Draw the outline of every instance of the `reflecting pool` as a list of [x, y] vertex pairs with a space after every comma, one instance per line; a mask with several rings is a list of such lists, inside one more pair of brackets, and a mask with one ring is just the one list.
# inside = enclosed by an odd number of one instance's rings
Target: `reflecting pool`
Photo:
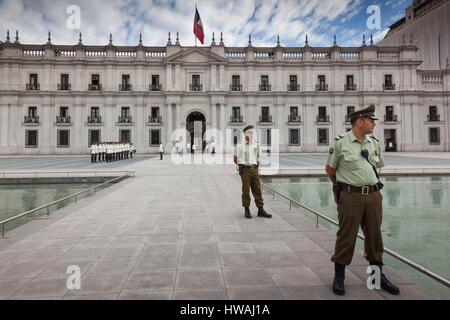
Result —
[[[7, 184], [3, 185], [0, 184], [0, 221], [46, 204], [60, 199], [95, 185], [95, 183], [76, 183], [74, 184], [15, 184], [11, 185]], [[5, 225], [5, 230], [10, 230], [25, 223], [30, 220], [46, 213], [46, 209], [41, 212], [34, 213], [29, 216], [16, 220]], [[54, 211], [65, 206], [74, 201], [72, 200], [63, 201], [56, 205], [50, 206], [50, 212]], [[80, 195], [79, 199], [88, 196], [89, 192], [83, 195]]]
[[[381, 179], [385, 186], [382, 191], [383, 197], [383, 219], [382, 228], [384, 245], [411, 260], [448, 279], [450, 278], [450, 176], [415, 176], [399, 177], [389, 176]], [[276, 190], [319, 212], [337, 221], [337, 212], [331, 188], [331, 183], [326, 177], [314, 178], [293, 177], [287, 178], [274, 178], [266, 177], [264, 182]], [[412, 280], [428, 289], [450, 298], [450, 290], [438, 284], [385, 254], [385, 261], [403, 273]], [[323, 224], [329, 229], [338, 230], [335, 226]]]

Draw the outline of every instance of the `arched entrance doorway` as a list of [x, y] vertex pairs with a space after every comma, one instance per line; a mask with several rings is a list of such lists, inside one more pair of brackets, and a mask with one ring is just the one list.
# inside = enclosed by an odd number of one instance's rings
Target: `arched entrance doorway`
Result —
[[187, 142], [190, 143], [190, 150], [187, 150], [187, 152], [203, 152], [206, 146], [206, 141], [204, 140], [204, 136], [206, 129], [206, 118], [201, 112], [195, 111], [190, 113], [187, 117], [186, 122], [186, 129], [190, 134], [190, 141]]

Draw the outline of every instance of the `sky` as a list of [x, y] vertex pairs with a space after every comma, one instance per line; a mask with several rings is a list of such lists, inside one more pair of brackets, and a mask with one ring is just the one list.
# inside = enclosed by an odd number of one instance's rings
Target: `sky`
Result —
[[372, 33], [375, 43], [382, 40], [391, 25], [404, 16], [405, 10], [413, 0], [283, 0], [279, 1], [263, 0], [63, 0], [0, 0], [0, 41], [6, 41], [6, 31], [10, 30], [12, 41], [18, 29], [20, 42], [28, 44], [46, 44], [49, 30], [53, 44], [77, 44], [80, 31], [84, 45], [107, 45], [111, 34], [114, 45], [138, 45], [140, 32], [145, 46], [166, 46], [169, 31], [174, 42], [178, 31], [181, 46], [194, 46], [193, 22], [196, 3], [200, 14], [205, 33], [205, 46], [210, 46], [214, 31], [217, 44], [222, 31], [225, 46], [247, 46], [250, 33], [253, 46], [268, 47], [276, 46], [278, 34], [281, 46], [290, 47], [304, 46], [307, 34], [310, 47], [331, 46], [335, 34], [338, 46], [360, 46], [364, 32], [367, 43]]

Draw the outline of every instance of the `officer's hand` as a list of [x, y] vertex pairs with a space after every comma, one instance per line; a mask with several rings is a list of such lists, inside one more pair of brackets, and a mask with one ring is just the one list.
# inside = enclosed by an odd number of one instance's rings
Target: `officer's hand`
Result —
[[236, 156], [234, 156], [234, 160], [233, 158], [235, 164], [239, 163], [238, 162], [238, 157]]
[[336, 170], [333, 168], [327, 165], [325, 168], [325, 172], [326, 172], [328, 176], [330, 176], [334, 177], [336, 174]]

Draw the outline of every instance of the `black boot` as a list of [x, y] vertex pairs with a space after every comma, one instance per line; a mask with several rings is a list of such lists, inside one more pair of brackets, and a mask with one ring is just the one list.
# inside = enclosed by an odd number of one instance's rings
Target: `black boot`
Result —
[[374, 263], [370, 263], [370, 265], [375, 265], [379, 267], [380, 269], [380, 288], [391, 294], [396, 295], [400, 294], [400, 289], [389, 281], [385, 275], [382, 270], [383, 263], [381, 262], [378, 262]]
[[333, 292], [338, 295], [344, 295], [345, 293], [345, 288], [344, 284], [345, 276], [345, 265], [340, 265], [342, 264], [335, 263], [335, 274], [333, 282]]
[[259, 208], [258, 209], [258, 215], [256, 216], [260, 217], [271, 218], [272, 216], [272, 215], [267, 213], [264, 209], [265, 208], [261, 207]]
[[249, 207], [245, 207], [245, 218], [252, 218]]

